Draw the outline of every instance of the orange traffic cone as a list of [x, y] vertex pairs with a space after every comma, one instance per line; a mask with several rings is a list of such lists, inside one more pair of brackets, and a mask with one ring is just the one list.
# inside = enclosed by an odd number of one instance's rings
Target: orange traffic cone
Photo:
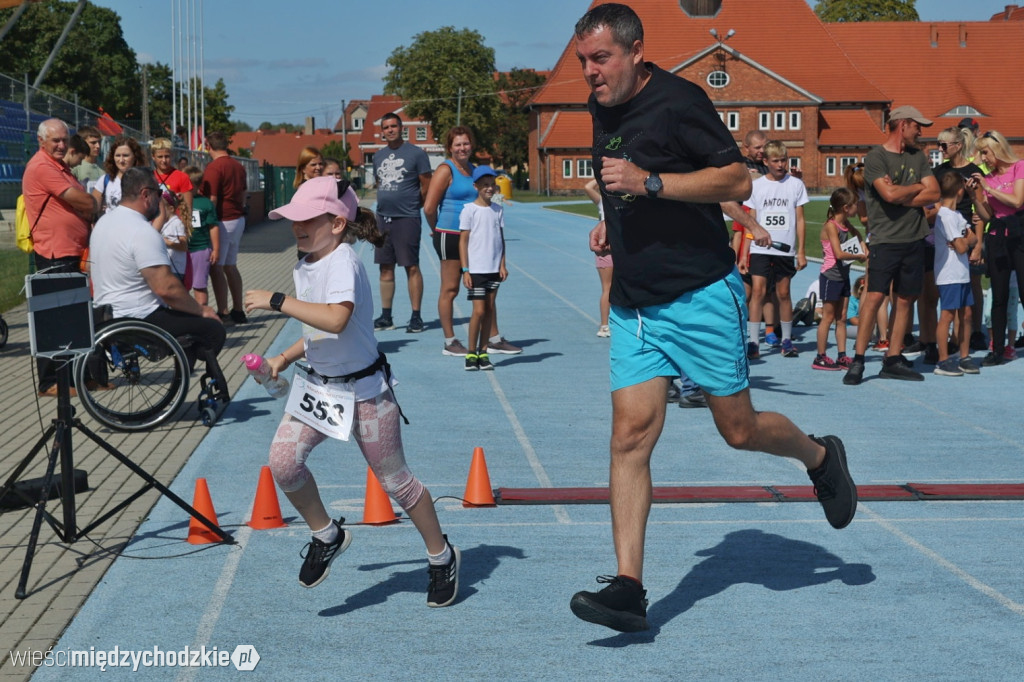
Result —
[[477, 446], [474, 450], [466, 488], [464, 494], [463, 507], [477, 507], [496, 506], [491, 486], [483, 449]]
[[[206, 480], [205, 478], [197, 478], [192, 506], [199, 513], [215, 524], [219, 525]], [[187, 541], [192, 544], [203, 544], [221, 542], [220, 538], [205, 525], [194, 517], [190, 517], [189, 530]]]
[[363, 523], [373, 525], [384, 525], [394, 523], [399, 520], [393, 509], [389, 498], [383, 489], [372, 469], [368, 467], [366, 490], [364, 505]]
[[269, 467], [264, 465], [261, 469], [251, 519], [246, 523], [249, 527], [259, 530], [286, 527], [287, 524], [283, 521], [272, 473]]

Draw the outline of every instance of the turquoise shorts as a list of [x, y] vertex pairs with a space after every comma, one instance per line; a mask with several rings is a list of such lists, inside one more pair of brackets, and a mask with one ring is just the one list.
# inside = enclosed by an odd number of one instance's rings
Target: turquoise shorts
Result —
[[728, 276], [703, 288], [686, 293], [669, 303], [641, 308], [612, 306], [608, 322], [612, 331], [610, 357], [612, 391], [638, 384], [660, 376], [676, 377], [685, 374], [709, 394], [716, 396], [730, 396], [749, 387], [749, 368], [746, 354], [747, 316], [743, 285], [738, 272], [735, 268]]

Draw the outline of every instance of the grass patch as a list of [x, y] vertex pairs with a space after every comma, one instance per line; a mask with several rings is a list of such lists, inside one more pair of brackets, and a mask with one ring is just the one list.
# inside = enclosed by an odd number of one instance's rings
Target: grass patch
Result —
[[6, 311], [16, 306], [25, 300], [23, 292], [25, 275], [29, 274], [29, 260], [30, 256], [18, 250], [0, 250], [0, 312]]
[[513, 190], [512, 203], [529, 203], [577, 202], [588, 200], [585, 195], [568, 196], [560, 195], [548, 195], [541, 193], [524, 190]]
[[555, 207], [551, 207], [552, 210], [569, 213], [591, 218], [597, 222], [599, 216], [597, 206], [589, 201], [585, 203], [559, 205]]

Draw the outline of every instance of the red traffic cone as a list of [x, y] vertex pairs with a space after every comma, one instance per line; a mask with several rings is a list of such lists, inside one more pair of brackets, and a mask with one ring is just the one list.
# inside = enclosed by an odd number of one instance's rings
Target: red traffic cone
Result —
[[485, 459], [483, 447], [476, 447], [474, 450], [463, 502], [463, 507], [481, 507], [496, 506]]
[[[205, 478], [197, 478], [192, 506], [199, 513], [215, 524], [219, 525], [206, 480]], [[204, 544], [222, 542], [220, 538], [204, 524], [194, 517], [190, 517], [189, 530], [187, 541], [192, 544]]]
[[262, 466], [259, 479], [251, 517], [247, 524], [251, 528], [259, 530], [286, 527], [287, 525], [283, 520], [272, 474], [269, 466]]
[[363, 520], [363, 524], [376, 525], [384, 525], [398, 522], [398, 517], [394, 512], [389, 498], [383, 489], [372, 469], [368, 467]]

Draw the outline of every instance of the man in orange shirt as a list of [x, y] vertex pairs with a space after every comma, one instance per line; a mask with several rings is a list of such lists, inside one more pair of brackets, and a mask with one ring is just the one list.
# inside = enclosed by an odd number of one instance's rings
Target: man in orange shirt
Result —
[[[96, 213], [96, 205], [93, 197], [84, 190], [64, 160], [69, 145], [69, 131], [67, 125], [58, 118], [42, 121], [37, 132], [39, 149], [26, 166], [22, 183], [27, 217], [31, 226], [35, 267], [38, 272], [58, 273], [65, 272], [78, 272], [83, 254], [88, 246], [90, 225]], [[40, 396], [56, 396], [56, 377], [52, 362], [47, 359], [38, 359]]]

